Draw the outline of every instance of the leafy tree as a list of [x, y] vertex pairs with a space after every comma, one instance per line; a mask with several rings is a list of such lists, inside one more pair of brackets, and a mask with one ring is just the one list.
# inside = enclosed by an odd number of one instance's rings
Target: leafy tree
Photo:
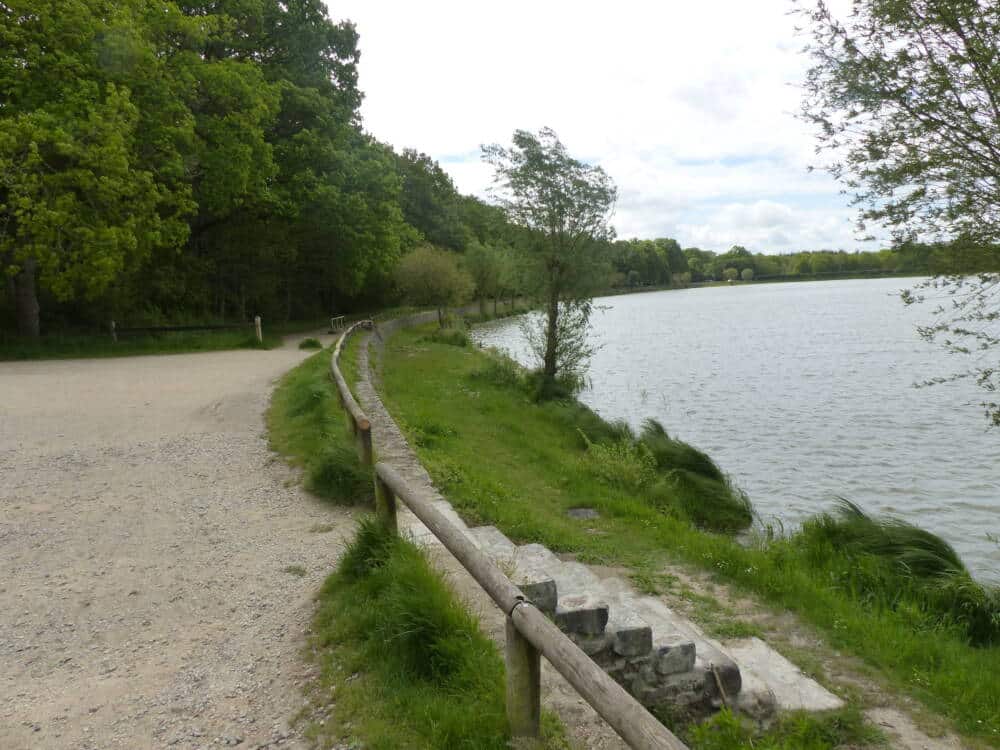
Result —
[[[158, 248], [177, 247], [188, 232], [183, 219], [192, 208], [185, 188], [176, 189], [175, 174], [183, 168], [175, 142], [191, 134], [190, 123], [169, 93], [146, 98], [143, 89], [162, 85], [162, 65], [155, 59], [148, 36], [137, 30], [140, 6], [128, 2], [112, 6], [98, 0], [70, 0], [42, 3], [12, 0], [0, 6], [0, 97], [0, 268], [13, 282], [18, 329], [22, 335], [36, 339], [40, 332], [38, 283], [60, 301], [97, 298], [127, 269]], [[143, 129], [147, 121], [160, 118], [173, 125]], [[136, 102], [160, 106], [153, 112], [141, 110]], [[152, 149], [151, 136], [161, 138]]]
[[584, 335], [589, 325], [593, 291], [607, 266], [600, 242], [611, 238], [613, 232], [609, 222], [616, 197], [615, 185], [604, 170], [572, 158], [552, 129], [544, 128], [536, 134], [521, 130], [515, 131], [511, 148], [496, 144], [483, 147], [484, 159], [495, 168], [496, 195], [513, 222], [529, 231], [530, 239], [526, 254], [530, 268], [531, 291], [543, 305], [544, 316], [536, 350], [542, 362], [540, 395], [555, 393], [557, 377], [578, 374], [587, 359]]
[[465, 252], [466, 267], [475, 283], [476, 294], [479, 299], [481, 313], [485, 314], [485, 303], [487, 298], [498, 299], [502, 286], [503, 262], [503, 255], [496, 247], [473, 241]]
[[404, 256], [400, 261], [395, 274], [396, 281], [406, 300], [415, 306], [429, 306], [437, 309], [439, 325], [444, 326], [444, 312], [447, 307], [458, 305], [468, 300], [474, 291], [474, 281], [466, 271], [461, 268], [458, 255], [427, 245], [421, 245]]
[[753, 268], [748, 267], [743, 269], [740, 273], [740, 277], [742, 281], [747, 282], [754, 280], [754, 272]]
[[722, 278], [724, 281], [731, 282], [736, 280], [739, 276], [739, 272], [736, 268], [730, 267], [724, 269], [722, 273]]
[[457, 251], [464, 250], [468, 240], [468, 234], [462, 216], [464, 206], [451, 179], [438, 164], [425, 154], [407, 148], [399, 157], [397, 162], [402, 182], [401, 204], [405, 220], [420, 232], [429, 243]]
[[[992, 248], [1000, 239], [1000, 4], [975, 0], [856, 0], [849, 19], [839, 21], [823, 2], [800, 9], [811, 38], [809, 47], [814, 63], [807, 76], [802, 116], [817, 126], [819, 148], [832, 157], [827, 169], [855, 193], [861, 227], [873, 222], [889, 229], [898, 243], [917, 238], [958, 241]], [[1000, 424], [1000, 406], [992, 398], [1000, 386], [1000, 364], [988, 354], [999, 344], [997, 291], [1000, 287], [1000, 253], [995, 253], [987, 273], [971, 278], [958, 274], [937, 278], [920, 288], [950, 298], [951, 304], [940, 309], [935, 323], [921, 330], [928, 339], [942, 341], [949, 350], [973, 356], [969, 369], [957, 376], [973, 376], [991, 395], [985, 407], [993, 424]], [[925, 295], [919, 290], [904, 297], [907, 302], [919, 301]]]

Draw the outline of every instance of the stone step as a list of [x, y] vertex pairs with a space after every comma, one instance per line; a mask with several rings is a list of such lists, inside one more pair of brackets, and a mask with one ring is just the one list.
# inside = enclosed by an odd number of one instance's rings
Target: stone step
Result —
[[552, 615], [555, 611], [557, 604], [557, 587], [552, 577], [534, 565], [531, 561], [519, 559], [518, 547], [492, 525], [468, 529], [467, 537], [502, 571], [521, 592], [541, 610]]

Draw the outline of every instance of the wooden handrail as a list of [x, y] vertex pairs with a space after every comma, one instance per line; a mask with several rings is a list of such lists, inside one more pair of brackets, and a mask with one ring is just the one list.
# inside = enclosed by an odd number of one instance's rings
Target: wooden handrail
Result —
[[[576, 645], [543, 613], [453, 524], [426, 499], [412, 489], [391, 465], [381, 462], [374, 465], [377, 512], [384, 524], [396, 531], [396, 500], [403, 502], [465, 568], [506, 615], [506, 700], [509, 726], [514, 736], [538, 736], [540, 728], [540, 656], [544, 656], [630, 747], [636, 750], [689, 750], [680, 740]], [[336, 383], [341, 402], [361, 443], [362, 462], [372, 464], [370, 421], [358, 404], [339, 369], [341, 350], [348, 337], [359, 327], [372, 327], [372, 321], [359, 321], [345, 330], [336, 343], [331, 360], [331, 374]]]
[[[620, 685], [616, 682], [533, 605], [522, 593], [467, 537], [425, 498], [413, 491], [403, 478], [388, 464], [378, 463], [375, 468], [379, 489], [380, 512], [385, 519], [396, 515], [388, 507], [398, 498], [412, 511], [476, 580], [510, 619], [517, 631], [550, 663], [632, 748], [639, 750], [687, 750], [686, 746]], [[528, 687], [528, 692], [538, 692], [532, 687]]]

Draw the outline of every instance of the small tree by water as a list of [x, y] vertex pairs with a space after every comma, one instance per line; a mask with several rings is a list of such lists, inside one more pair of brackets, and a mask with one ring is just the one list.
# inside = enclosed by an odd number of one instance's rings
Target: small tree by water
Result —
[[511, 148], [496, 144], [483, 147], [483, 157], [495, 170], [495, 193], [513, 222], [527, 230], [524, 255], [526, 292], [535, 298], [544, 311], [543, 315], [529, 317], [529, 338], [541, 361], [540, 396], [547, 397], [556, 393], [558, 380], [578, 380], [589, 358], [586, 340], [594, 290], [607, 278], [607, 263], [601, 256], [602, 242], [613, 236], [610, 220], [617, 193], [613, 182], [603, 169], [574, 159], [551, 129], [544, 128], [536, 134], [521, 130], [515, 131]]
[[426, 245], [416, 248], [402, 259], [396, 269], [395, 279], [407, 302], [416, 306], [433, 307], [437, 309], [439, 325], [443, 326], [445, 308], [462, 304], [471, 298], [475, 284], [470, 275], [460, 267], [458, 255]]

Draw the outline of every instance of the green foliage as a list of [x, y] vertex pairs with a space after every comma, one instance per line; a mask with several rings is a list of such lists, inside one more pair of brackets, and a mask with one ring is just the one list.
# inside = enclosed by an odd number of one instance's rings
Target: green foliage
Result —
[[[887, 569], [881, 561], [839, 551], [829, 544], [801, 544], [799, 535], [758, 538], [750, 544], [698, 529], [679, 507], [675, 487], [659, 488], [660, 482], [641, 494], [608, 484], [579, 468], [587, 447], [579, 430], [592, 442], [615, 441], [622, 436], [591, 411], [572, 401], [535, 404], [518, 385], [473, 375], [487, 367], [487, 355], [478, 350], [417, 343], [422, 331], [401, 331], [387, 343], [383, 377], [387, 407], [407, 426], [429, 421], [462, 435], [460, 440], [438, 440], [418, 450], [423, 463], [452, 503], [468, 520], [495, 525], [518, 543], [540, 542], [554, 550], [641, 572], [648, 586], [658, 580], [650, 576], [678, 563], [703, 568], [738, 591], [796, 615], [819, 631], [831, 647], [864, 660], [886, 690], [898, 691], [952, 720], [961, 732], [994, 744], [1000, 739], [1000, 648], [971, 647], [966, 630], [943, 622], [899, 584], [898, 576], [886, 576], [880, 588], [852, 589], [850, 576], [860, 564], [874, 571]], [[601, 517], [582, 524], [566, 516], [566, 509], [583, 506], [596, 509]]]
[[362, 520], [358, 535], [345, 552], [336, 572], [324, 584], [314, 625], [316, 646], [324, 656], [322, 663], [325, 678], [338, 684], [335, 729], [363, 740], [366, 747], [401, 747], [506, 748], [508, 739], [503, 692], [503, 664], [493, 644], [481, 633], [474, 617], [466, 610], [416, 546], [386, 532], [375, 520]]
[[655, 481], [657, 474], [657, 461], [646, 446], [627, 439], [621, 439], [613, 442], [599, 443], [588, 442], [584, 463], [585, 468], [604, 482], [628, 490], [641, 490], [647, 488]]
[[921, 619], [935, 620], [946, 626], [956, 625], [965, 631], [971, 643], [982, 646], [1000, 643], [1000, 589], [986, 587], [974, 580], [951, 545], [932, 533], [897, 519], [870, 517], [850, 501], [842, 500], [837, 514], [824, 514], [806, 523], [795, 542], [808, 550], [818, 566], [830, 567], [823, 558], [827, 550], [835, 551], [835, 557], [849, 564], [839, 566], [837, 577], [845, 588], [872, 605], [895, 608], [915, 602], [922, 611]]
[[471, 340], [467, 332], [461, 328], [439, 328], [425, 336], [425, 340], [448, 345], [460, 347], [467, 347], [471, 344]]
[[332, 381], [329, 375], [329, 352], [320, 351], [283, 377], [273, 396], [267, 417], [272, 447], [304, 470], [306, 487], [316, 495], [340, 504], [372, 503], [374, 499], [372, 472], [361, 465]]
[[655, 458], [657, 466], [662, 470], [679, 469], [713, 480], [724, 481], [725, 477], [720, 469], [708, 455], [684, 442], [671, 438], [661, 423], [654, 419], [646, 419], [643, 424], [640, 438], [643, 444]]
[[862, 714], [855, 706], [818, 715], [796, 712], [781, 717], [777, 724], [766, 730], [759, 729], [752, 724], [742, 721], [728, 709], [724, 709], [709, 720], [692, 728], [686, 738], [692, 750], [803, 750], [833, 750], [837, 748], [885, 746], [885, 738], [879, 731], [866, 723]]
[[460, 267], [458, 257], [452, 253], [423, 244], [405, 255], [397, 267], [395, 276], [396, 282], [402, 291], [405, 299], [412, 305], [438, 308], [440, 322], [443, 326], [443, 312], [444, 308], [461, 304], [469, 299], [474, 287], [471, 277]]
[[319, 340], [309, 337], [302, 340], [299, 344], [299, 349], [304, 350], [319, 349], [323, 349], [322, 344]]
[[543, 383], [538, 392], [543, 398], [554, 394], [559, 374], [580, 375], [589, 355], [585, 342], [591, 308], [591, 295], [607, 274], [607, 261], [603, 252], [604, 244], [613, 234], [610, 217], [617, 195], [614, 183], [602, 168], [586, 164], [572, 157], [552, 129], [543, 128], [536, 134], [521, 130], [515, 131], [510, 149], [496, 144], [483, 147], [483, 158], [495, 168], [499, 199], [514, 224], [524, 229], [531, 240], [525, 246], [524, 261], [528, 270], [525, 279], [531, 285], [525, 290], [540, 302], [545, 317], [529, 318], [532, 348], [540, 358]]

